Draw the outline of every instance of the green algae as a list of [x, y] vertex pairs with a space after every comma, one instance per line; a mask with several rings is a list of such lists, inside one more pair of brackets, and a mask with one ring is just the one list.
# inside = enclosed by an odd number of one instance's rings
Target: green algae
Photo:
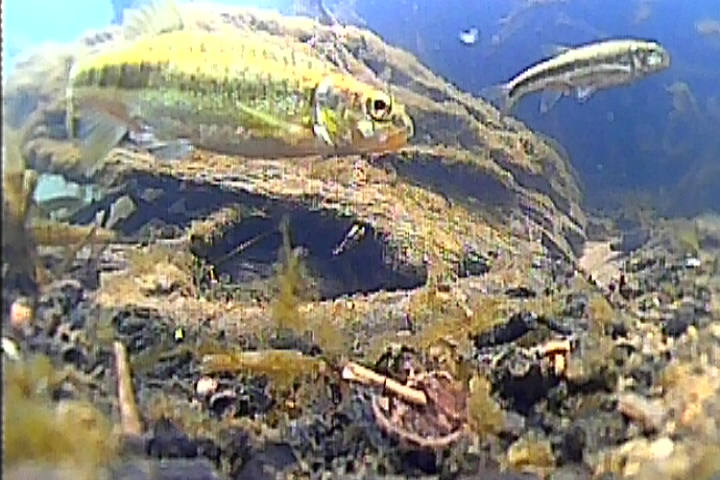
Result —
[[504, 411], [496, 401], [491, 397], [491, 384], [486, 378], [479, 376], [474, 376], [469, 383], [468, 412], [469, 427], [475, 432], [484, 435], [499, 433], [504, 428], [506, 420]]
[[300, 333], [305, 330], [306, 322], [300, 308], [305, 303], [311, 300], [313, 295], [309, 275], [302, 261], [301, 251], [292, 249], [287, 218], [282, 221], [280, 228], [283, 236], [283, 242], [280, 252], [280, 260], [277, 273], [276, 292], [270, 307], [270, 314], [276, 326], [279, 330], [287, 329]]
[[116, 457], [117, 442], [110, 421], [91, 404], [81, 400], [65, 400], [54, 404], [52, 400], [53, 391], [64, 376], [56, 371], [46, 357], [37, 356], [21, 362], [3, 362], [3, 473], [10, 472], [25, 465], [38, 466], [51, 469], [71, 469], [75, 478], [86, 479], [100, 478], [101, 473]]

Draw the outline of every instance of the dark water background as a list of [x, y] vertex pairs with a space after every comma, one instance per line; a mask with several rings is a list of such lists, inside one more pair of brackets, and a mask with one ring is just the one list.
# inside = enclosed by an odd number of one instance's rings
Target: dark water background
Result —
[[[675, 1], [661, 0], [651, 3], [651, 16], [640, 23], [634, 19], [640, 2], [628, 0], [574, 0], [532, 6], [517, 15], [505, 31], [498, 23], [501, 18], [512, 13], [522, 3], [499, 0], [437, 0], [397, 2], [368, 0], [357, 3], [360, 13], [374, 29], [390, 42], [412, 51], [432, 69], [464, 90], [477, 94], [485, 87], [505, 81], [546, 54], [548, 45], [575, 45], [605, 38], [630, 37], [653, 39], [664, 45], [671, 53], [672, 65], [669, 70], [642, 80], [632, 86], [602, 91], [582, 105], [570, 98], [562, 99], [548, 114], [540, 115], [537, 97], [529, 97], [521, 101], [513, 114], [530, 126], [559, 140], [568, 151], [591, 196], [601, 196], [606, 189], [629, 188], [658, 190], [671, 187], [700, 160], [698, 156], [712, 156], [720, 165], [720, 118], [712, 125], [702, 118], [671, 123], [672, 98], [665, 88], [676, 81], [687, 82], [702, 111], [708, 99], [720, 96], [720, 40], [711, 41], [696, 33], [695, 22], [705, 18], [720, 19], [720, 0]], [[456, 33], [471, 26], [481, 30], [481, 41], [472, 47], [458, 41]], [[691, 145], [686, 154], [666, 155], [661, 146], [664, 141]], [[504, 40], [497, 46], [492, 45], [492, 35], [500, 35]]]
[[[356, 0], [354, 8], [367, 25], [390, 43], [414, 52], [432, 70], [464, 90], [478, 95], [486, 87], [503, 82], [546, 55], [550, 45], [573, 45], [613, 37], [633, 37], [657, 40], [670, 50], [673, 64], [669, 70], [642, 80], [631, 86], [602, 91], [582, 105], [571, 98], [562, 99], [548, 114], [539, 114], [537, 96], [523, 99], [513, 113], [535, 130], [553, 136], [566, 148], [584, 183], [589, 198], [599, 200], [617, 190], [645, 190], [662, 194], [688, 177], [720, 174], [720, 169], [709, 168], [720, 163], [720, 113], [711, 114], [708, 102], [715, 102], [715, 110], [720, 110], [720, 35], [707, 39], [695, 30], [696, 21], [708, 18], [720, 20], [720, 0], [580, 0], [550, 1], [529, 5], [527, 1], [495, 0]], [[34, 12], [45, 3], [40, 0], [8, 0], [3, 2], [5, 35], [3, 46], [4, 59], [26, 46], [50, 40], [71, 41], [90, 27], [101, 28], [117, 17], [111, 1], [72, 0], [64, 2], [66, 22], [38, 20]], [[700, 115], [683, 115], [673, 118], [672, 96], [666, 89], [674, 82], [685, 82], [696, 99]], [[289, 0], [226, 0], [220, 3], [262, 6], [290, 13], [293, 2]], [[473, 26], [481, 31], [479, 42], [471, 47], [458, 41], [458, 32]], [[639, 20], [638, 13], [643, 2], [648, 7], [649, 17]], [[113, 3], [138, 3], [142, 0], [119, 0]], [[512, 18], [503, 24], [502, 18]]]

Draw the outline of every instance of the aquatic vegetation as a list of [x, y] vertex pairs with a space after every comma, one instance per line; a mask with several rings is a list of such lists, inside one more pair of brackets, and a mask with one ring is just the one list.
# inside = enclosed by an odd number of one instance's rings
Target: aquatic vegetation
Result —
[[28, 228], [28, 216], [37, 177], [33, 171], [26, 169], [20, 146], [20, 133], [11, 132], [9, 128], [3, 128], [3, 173], [2, 180], [3, 202], [2, 223], [3, 263], [9, 266], [8, 272], [3, 271], [4, 282], [15, 276], [22, 283], [29, 282], [24, 293], [31, 296], [35, 293], [37, 277], [36, 272], [36, 249], [33, 238]]
[[513, 443], [508, 450], [506, 459], [508, 464], [512, 469], [517, 471], [536, 472], [540, 473], [550, 471], [555, 464], [555, 460], [550, 442], [539, 434], [534, 432], [530, 432]]
[[[79, 251], [89, 244], [104, 244], [117, 238], [115, 232], [95, 225], [83, 226], [38, 218], [34, 195], [39, 176], [37, 172], [26, 167], [25, 157], [21, 147], [27, 131], [13, 131], [7, 124], [3, 130], [3, 142], [4, 146], [3, 165], [3, 262], [8, 268], [3, 273], [4, 280], [19, 287], [20, 293], [34, 300], [38, 287], [48, 282], [70, 268]], [[39, 247], [60, 247], [65, 250], [64, 259], [55, 271], [48, 271], [41, 261]]]
[[588, 307], [589, 316], [593, 326], [599, 334], [606, 334], [615, 317], [615, 313], [609, 302], [601, 295], [593, 295], [590, 300]]
[[482, 435], [495, 434], [499, 433], [505, 426], [505, 413], [499, 405], [493, 398], [491, 392], [491, 384], [485, 378], [476, 375], [469, 380], [468, 411], [469, 425], [473, 432], [478, 433]]
[[306, 356], [297, 351], [289, 350], [264, 350], [242, 352], [207, 354], [202, 359], [202, 369], [205, 374], [211, 374], [223, 372], [235, 372], [258, 376], [265, 376], [272, 381], [274, 388], [281, 392], [286, 392], [302, 377], [308, 375], [313, 377], [323, 372], [326, 368], [324, 361], [318, 358]]
[[674, 227], [674, 237], [679, 248], [687, 254], [697, 255], [701, 248], [701, 242], [700, 233], [697, 224], [694, 222], [689, 222], [681, 220], [669, 222], [669, 226]]
[[196, 290], [194, 270], [196, 260], [188, 251], [179, 251], [169, 246], [157, 245], [131, 250], [128, 256], [129, 272], [133, 280], [146, 292], [166, 292], [177, 289], [191, 296], [195, 295]]
[[108, 419], [89, 403], [78, 400], [66, 400], [56, 403], [52, 401], [54, 391], [62, 377], [45, 357], [37, 356], [20, 362], [4, 361], [2, 366], [3, 386], [3, 474], [11, 478], [21, 478], [24, 468], [41, 468], [48, 472], [71, 471], [74, 478], [89, 479], [99, 478], [102, 473], [116, 458], [118, 444]]
[[471, 352], [471, 344], [475, 336], [489, 329], [506, 321], [508, 308], [502, 301], [494, 298], [478, 299], [468, 305], [471, 314], [468, 318], [465, 310], [457, 303], [457, 299], [447, 295], [434, 293], [430, 291], [422, 291], [414, 294], [412, 298], [408, 313], [421, 329], [411, 340], [411, 344], [420, 350], [424, 351], [437, 344], [449, 343], [457, 346], [459, 352]]
[[307, 324], [299, 306], [311, 299], [311, 293], [308, 274], [303, 265], [301, 250], [292, 249], [286, 222], [281, 228], [283, 235], [283, 242], [280, 254], [280, 261], [277, 279], [277, 292], [271, 304], [271, 315], [279, 330], [289, 329], [300, 333], [306, 328]]
[[229, 228], [241, 221], [246, 217], [246, 209], [241, 205], [229, 205], [218, 210], [208, 217], [201, 220], [194, 220], [191, 224], [188, 230], [188, 238], [193, 245], [212, 245], [217, 239], [221, 238]]

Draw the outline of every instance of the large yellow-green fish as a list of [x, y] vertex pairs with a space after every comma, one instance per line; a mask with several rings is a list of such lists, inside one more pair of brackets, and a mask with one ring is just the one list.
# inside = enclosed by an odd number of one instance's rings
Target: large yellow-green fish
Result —
[[75, 117], [93, 120], [83, 147], [85, 161], [90, 165], [106, 155], [128, 131], [149, 132], [160, 141], [183, 139], [200, 148], [237, 155], [276, 158], [312, 155], [349, 154], [392, 151], [404, 146], [413, 133], [413, 123], [403, 107], [386, 91], [351, 76], [299, 44], [285, 43], [263, 34], [236, 31], [211, 32], [184, 26], [176, 6], [167, 0], [138, 10], [125, 26], [126, 40], [118, 45], [77, 61], [71, 70], [67, 90], [68, 131], [74, 136]]

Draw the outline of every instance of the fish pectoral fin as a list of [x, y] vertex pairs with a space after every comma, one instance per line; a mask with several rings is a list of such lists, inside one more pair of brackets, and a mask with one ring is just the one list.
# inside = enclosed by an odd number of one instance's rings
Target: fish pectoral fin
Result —
[[132, 142], [140, 148], [149, 152], [157, 158], [164, 160], [186, 159], [191, 155], [194, 150], [194, 146], [190, 140], [182, 138], [163, 140], [157, 137], [151, 130], [147, 130], [140, 132], [133, 132], [132, 129], [129, 133], [129, 137]]
[[515, 99], [510, 96], [510, 87], [504, 83], [499, 85], [495, 85], [483, 88], [478, 94], [487, 101], [493, 103], [500, 111], [502, 116], [509, 114], [515, 103]]
[[559, 90], [544, 90], [541, 96], [540, 103], [540, 112], [544, 114], [545, 113], [549, 112], [562, 96], [563, 92]]
[[290, 143], [298, 143], [304, 139], [306, 130], [295, 124], [279, 120], [273, 116], [256, 109], [243, 104], [237, 101], [236, 106], [243, 114], [249, 117], [252, 121], [246, 123], [254, 124], [254, 126], [247, 129], [250, 131], [259, 130], [260, 135], [264, 129], [270, 129], [282, 131], [286, 138]]
[[184, 28], [184, 23], [177, 5], [174, 0], [153, 0], [147, 4], [136, 9], [127, 10], [123, 17], [127, 19], [124, 24], [124, 35], [126, 39], [134, 39], [146, 35], [155, 35], [166, 32], [181, 30]]
[[597, 88], [590, 86], [586, 87], [580, 87], [576, 88], [575, 92], [575, 96], [578, 101], [582, 103], [586, 102], [597, 90]]
[[324, 143], [329, 146], [333, 146], [333, 142], [330, 136], [330, 134], [326, 126], [321, 124], [313, 124], [313, 133], [317, 139], [318, 138]]
[[172, 141], [162, 142], [157, 142], [147, 148], [150, 153], [157, 158], [163, 160], [181, 160], [189, 158], [192, 154], [194, 150], [194, 145], [188, 139], [177, 139]]
[[319, 82], [315, 89], [314, 97], [313, 120], [313, 131], [314, 135], [327, 145], [335, 146], [338, 135], [338, 119], [334, 106], [338, 101], [337, 93], [332, 80], [327, 78]]
[[81, 132], [81, 141], [79, 147], [79, 163], [86, 175], [91, 176], [102, 165], [108, 154], [119, 142], [127, 132], [127, 127], [114, 119], [100, 114], [91, 114], [82, 119], [83, 125]]

